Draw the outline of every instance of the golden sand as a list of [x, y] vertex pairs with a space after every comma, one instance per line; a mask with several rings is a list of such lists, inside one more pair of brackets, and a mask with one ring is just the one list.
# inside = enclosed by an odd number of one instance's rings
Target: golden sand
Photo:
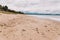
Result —
[[0, 40], [60, 40], [60, 22], [52, 21], [53, 20], [40, 19], [33, 17], [28, 16], [19, 14], [0, 14]]

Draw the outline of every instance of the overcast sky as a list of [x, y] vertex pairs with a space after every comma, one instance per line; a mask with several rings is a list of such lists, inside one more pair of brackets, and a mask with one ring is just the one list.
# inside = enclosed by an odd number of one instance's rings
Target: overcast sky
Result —
[[0, 0], [0, 4], [5, 5], [6, 5], [11, 9], [17, 10], [20, 11], [25, 11], [38, 12], [46, 12], [47, 10], [50, 11], [60, 11], [60, 0]]

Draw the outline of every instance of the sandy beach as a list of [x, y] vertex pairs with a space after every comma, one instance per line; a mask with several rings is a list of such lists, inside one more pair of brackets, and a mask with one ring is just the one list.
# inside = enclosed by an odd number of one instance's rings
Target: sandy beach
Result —
[[19, 14], [0, 14], [0, 40], [60, 40], [60, 22], [46, 19], [38, 18], [25, 15]]

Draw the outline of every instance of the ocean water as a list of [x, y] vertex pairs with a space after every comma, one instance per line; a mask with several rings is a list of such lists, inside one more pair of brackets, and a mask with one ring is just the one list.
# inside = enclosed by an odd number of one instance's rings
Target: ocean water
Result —
[[28, 12], [24, 13], [27, 14], [29, 16], [38, 17], [39, 18], [48, 19], [56, 21], [60, 21], [60, 13], [35, 13]]
[[29, 15], [27, 16], [31, 16], [44, 19], [48, 19], [56, 21], [59, 21], [60, 23], [60, 16], [53, 16], [49, 15], [51, 16], [43, 15]]

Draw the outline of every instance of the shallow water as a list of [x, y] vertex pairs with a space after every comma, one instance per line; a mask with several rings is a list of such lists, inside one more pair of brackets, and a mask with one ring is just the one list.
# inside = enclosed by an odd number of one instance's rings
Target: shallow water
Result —
[[48, 16], [44, 15], [46, 16], [42, 15], [29, 15], [27, 16], [32, 16], [45, 19], [49, 19], [57, 21], [60, 21], [60, 16]]

